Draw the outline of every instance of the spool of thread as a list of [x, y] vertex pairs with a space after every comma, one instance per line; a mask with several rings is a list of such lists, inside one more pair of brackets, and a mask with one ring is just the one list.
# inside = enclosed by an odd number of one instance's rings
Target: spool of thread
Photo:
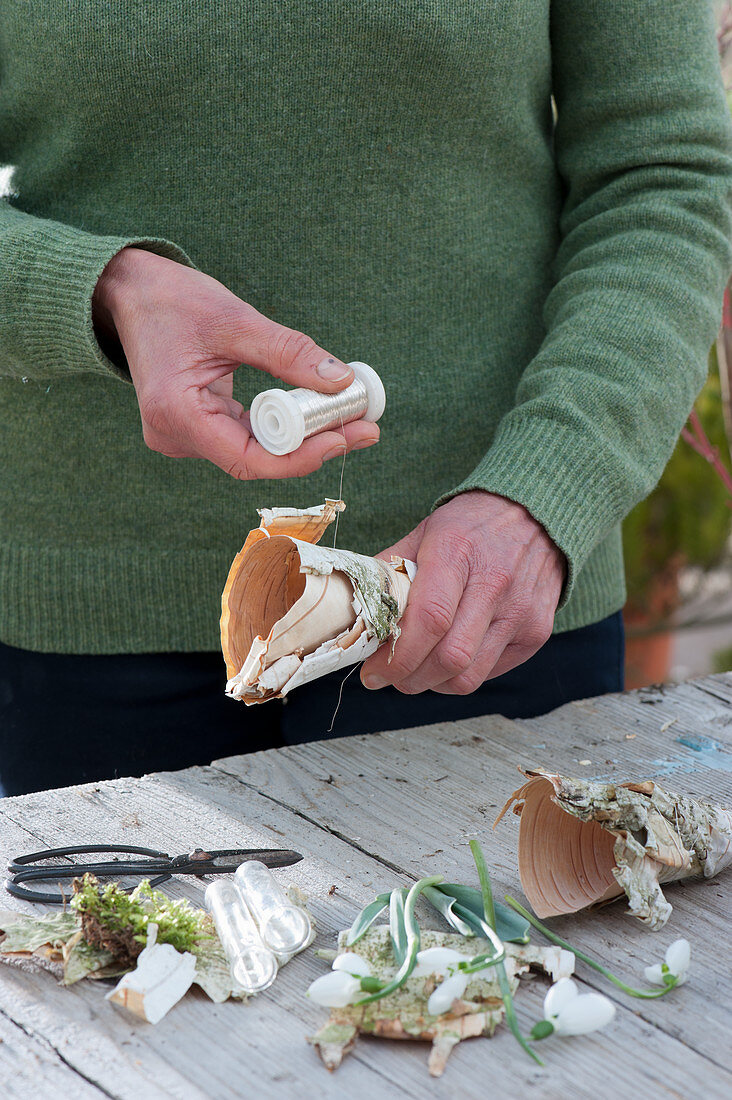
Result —
[[384, 412], [386, 398], [383, 385], [375, 370], [365, 363], [349, 362], [355, 376], [354, 381], [345, 389], [335, 394], [327, 394], [303, 388], [291, 390], [269, 389], [257, 395], [251, 404], [250, 415], [253, 434], [260, 444], [272, 455], [284, 455], [294, 452], [306, 438], [323, 431], [338, 428], [343, 424], [360, 419], [376, 423]]

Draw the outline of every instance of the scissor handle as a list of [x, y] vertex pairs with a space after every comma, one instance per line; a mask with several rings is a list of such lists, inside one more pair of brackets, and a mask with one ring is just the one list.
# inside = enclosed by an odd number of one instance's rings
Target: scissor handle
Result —
[[7, 869], [12, 873], [29, 864], [41, 859], [96, 852], [116, 852], [149, 856], [167, 860], [172, 859], [167, 853], [143, 847], [123, 845], [81, 845], [50, 849], [15, 857], [10, 862]]
[[[147, 876], [151, 873], [159, 872], [149, 883], [153, 888], [169, 880], [173, 874], [188, 874], [199, 876], [233, 873], [245, 860], [259, 860], [272, 867], [288, 866], [303, 859], [301, 854], [290, 850], [264, 849], [233, 849], [205, 850], [198, 848], [190, 853], [172, 857], [163, 852], [138, 846], [120, 845], [79, 845], [45, 850], [13, 858], [8, 865], [10, 876], [4, 883], [10, 895], [26, 900], [51, 904], [64, 904], [64, 895], [35, 892], [19, 885], [24, 882], [57, 881], [72, 879], [90, 873], [102, 878], [113, 876]], [[54, 866], [28, 866], [40, 860], [89, 853], [116, 853], [149, 856], [147, 860], [113, 860], [95, 863]], [[234, 863], [216, 864], [218, 857], [238, 857]]]

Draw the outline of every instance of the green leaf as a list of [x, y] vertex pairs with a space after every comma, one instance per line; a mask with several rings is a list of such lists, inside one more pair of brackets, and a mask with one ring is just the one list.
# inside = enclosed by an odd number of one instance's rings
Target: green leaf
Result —
[[453, 928], [462, 935], [469, 937], [479, 934], [474, 927], [466, 922], [457, 910], [459, 906], [454, 896], [437, 887], [428, 887], [423, 891], [423, 895]]
[[390, 936], [394, 955], [398, 968], [402, 965], [406, 957], [408, 948], [405, 921], [405, 901], [407, 890], [403, 888], [397, 888], [392, 891], [390, 899]]
[[377, 896], [374, 901], [365, 906], [357, 916], [348, 932], [346, 942], [349, 947], [358, 942], [390, 903], [391, 893], [387, 892]]
[[552, 1023], [548, 1020], [542, 1020], [535, 1024], [530, 1034], [530, 1038], [533, 1040], [541, 1040], [546, 1038], [553, 1034], [555, 1029]]
[[[473, 887], [452, 883], [442, 883], [438, 886], [424, 891], [425, 895], [451, 925], [457, 931], [464, 935], [486, 935], [482, 925], [485, 920], [485, 916], [481, 891]], [[529, 922], [511, 909], [499, 902], [494, 902], [496, 918], [496, 932], [502, 941], [525, 944], [529, 942]], [[440, 900], [436, 896], [438, 892], [443, 896]]]

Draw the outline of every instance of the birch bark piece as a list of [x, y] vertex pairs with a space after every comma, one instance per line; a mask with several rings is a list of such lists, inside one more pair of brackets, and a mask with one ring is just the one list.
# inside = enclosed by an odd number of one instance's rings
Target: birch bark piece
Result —
[[518, 862], [522, 888], [536, 914], [542, 918], [573, 912], [627, 895], [630, 912], [656, 931], [664, 927], [673, 909], [664, 896], [660, 884], [698, 876], [710, 877], [732, 863], [732, 811], [712, 802], [674, 794], [651, 780], [618, 784], [564, 777], [540, 768], [522, 771], [528, 781], [512, 794], [498, 816], [496, 825], [511, 806], [520, 819]]
[[[365, 1005], [354, 1004], [331, 1009], [328, 1021], [310, 1041], [329, 1070], [337, 1069], [345, 1055], [353, 1049], [358, 1035], [367, 1034], [394, 1040], [428, 1041], [433, 1043], [427, 1067], [431, 1076], [441, 1076], [451, 1051], [460, 1041], [481, 1036], [491, 1037], [503, 1018], [504, 1010], [500, 986], [494, 968], [487, 968], [472, 975], [462, 999], [454, 1000], [449, 1010], [436, 1017], [428, 1013], [428, 1001], [436, 982], [435, 975], [412, 975], [402, 987], [381, 1000]], [[512, 994], [519, 988], [519, 977], [533, 968], [551, 976], [552, 980], [574, 974], [574, 953], [553, 947], [505, 943], [505, 971]], [[373, 925], [359, 941], [356, 951], [369, 962], [371, 973], [385, 981], [393, 978], [396, 968], [388, 925]], [[481, 938], [424, 929], [421, 934], [422, 948], [449, 947], [468, 957], [490, 951], [491, 945]], [[339, 953], [347, 950], [348, 930], [338, 934]]]
[[250, 532], [240, 553], [234, 558], [222, 596], [221, 641], [228, 674], [227, 695], [251, 704], [286, 695], [293, 688], [340, 668], [362, 661], [390, 637], [396, 640], [416, 566], [397, 557], [389, 563], [350, 552], [316, 545], [345, 503], [326, 499], [325, 504], [307, 509], [261, 509], [261, 526]]
[[157, 925], [149, 924], [147, 945], [138, 957], [136, 969], [125, 974], [115, 988], [105, 998], [122, 1006], [141, 1019], [154, 1024], [158, 1023], [185, 994], [194, 980], [196, 967], [196, 957], [188, 952], [179, 952], [170, 944], [156, 943]]

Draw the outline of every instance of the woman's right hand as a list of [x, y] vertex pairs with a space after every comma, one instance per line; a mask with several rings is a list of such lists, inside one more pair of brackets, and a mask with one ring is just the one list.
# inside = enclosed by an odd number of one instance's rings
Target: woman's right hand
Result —
[[250, 430], [249, 414], [233, 397], [233, 372], [244, 362], [290, 384], [333, 394], [353, 382], [353, 371], [305, 335], [271, 321], [207, 275], [147, 251], [128, 246], [107, 263], [93, 296], [93, 322], [104, 338], [122, 343], [140, 408], [144, 441], [151, 449], [171, 457], [194, 457], [207, 459], [237, 479], [300, 477], [318, 469], [326, 460], [378, 442], [379, 426], [362, 420], [345, 424], [342, 431], [325, 431], [306, 439], [297, 451], [285, 456], [271, 456], [256, 440]]

